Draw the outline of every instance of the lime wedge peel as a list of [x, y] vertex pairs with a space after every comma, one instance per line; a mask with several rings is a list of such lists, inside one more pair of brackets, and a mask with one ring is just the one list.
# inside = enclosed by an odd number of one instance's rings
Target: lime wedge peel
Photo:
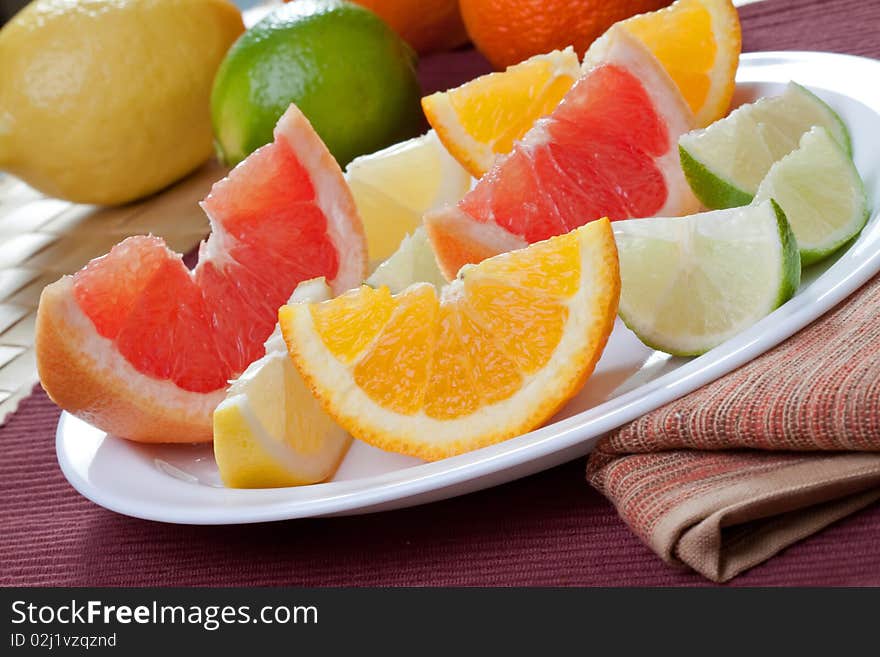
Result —
[[801, 270], [796, 241], [782, 209], [773, 200], [745, 207], [707, 212], [686, 217], [637, 219], [615, 222], [614, 227], [620, 258], [622, 286], [619, 314], [626, 325], [648, 346], [678, 356], [700, 355], [747, 328], [790, 299], [799, 287]]
[[868, 221], [869, 209], [864, 184], [851, 158], [825, 128], [816, 126], [802, 136], [798, 148], [774, 164], [760, 185], [755, 196], [755, 203], [772, 198], [783, 208], [798, 243], [802, 266], [807, 266], [829, 256], [857, 235]]
[[679, 150], [683, 171], [694, 193], [706, 207], [716, 209], [741, 206], [750, 203], [761, 182], [774, 163], [797, 148], [801, 136], [815, 126], [823, 126], [841, 146], [847, 155], [851, 155], [851, 143], [847, 128], [838, 115], [823, 101], [810, 91], [791, 81], [781, 95], [761, 99], [753, 103], [741, 106], [722, 119], [705, 128], [682, 135], [679, 140]]

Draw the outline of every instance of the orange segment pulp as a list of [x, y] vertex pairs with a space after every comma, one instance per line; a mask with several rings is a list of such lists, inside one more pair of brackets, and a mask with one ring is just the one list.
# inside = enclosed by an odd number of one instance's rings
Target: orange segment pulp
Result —
[[479, 448], [531, 430], [543, 423], [580, 388], [595, 366], [612, 329], [619, 296], [620, 283], [616, 247], [607, 218], [522, 250], [506, 253], [469, 268], [440, 291], [428, 284], [415, 284], [393, 297], [384, 287], [377, 290], [365, 286], [323, 303], [287, 305], [279, 311], [280, 326], [294, 363], [326, 411], [354, 436], [378, 447], [432, 460]]
[[506, 156], [497, 160], [489, 172], [455, 205], [426, 213], [423, 219], [439, 266], [446, 279], [453, 279], [462, 266], [563, 233], [602, 216], [613, 220], [652, 216], [679, 216], [696, 210], [698, 203], [681, 170], [677, 145], [678, 137], [693, 128], [693, 115], [672, 80], [644, 44], [623, 30], [612, 30], [597, 65], [585, 70], [552, 113], [536, 122]]
[[491, 167], [497, 155], [509, 152], [515, 141], [521, 138], [537, 119], [551, 113], [579, 75], [579, 59], [571, 47], [563, 50], [535, 56], [502, 72], [484, 75], [454, 89], [433, 94], [422, 99], [422, 106], [429, 121], [446, 148], [473, 176], [479, 178]]
[[[741, 48], [741, 30], [737, 11], [730, 0], [678, 0], [665, 9], [638, 15], [617, 24], [643, 42], [660, 62], [678, 87], [694, 114], [698, 127], [704, 127], [727, 113], [735, 84], [734, 80]], [[606, 35], [595, 41], [584, 57], [585, 67], [598, 57], [605, 44]]]

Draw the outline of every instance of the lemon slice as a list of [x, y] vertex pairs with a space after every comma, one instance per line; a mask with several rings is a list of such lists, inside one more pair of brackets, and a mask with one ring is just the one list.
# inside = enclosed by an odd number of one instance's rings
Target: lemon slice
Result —
[[[291, 362], [278, 329], [266, 342], [266, 355], [253, 363], [231, 384], [226, 397], [215, 410], [213, 418], [215, 458], [224, 484], [236, 488], [256, 488], [279, 487], [316, 483], [332, 476], [350, 446], [351, 437], [324, 412]], [[324, 278], [301, 283], [291, 298], [290, 303], [315, 302], [329, 298], [331, 293]]]
[[372, 154], [359, 157], [350, 162], [345, 173], [366, 232], [370, 262], [374, 265], [386, 259], [397, 249], [403, 238], [419, 226], [424, 213], [458, 201], [470, 189], [471, 177], [446, 150], [432, 130], [424, 135], [392, 146]]
[[413, 234], [405, 237], [396, 252], [387, 260], [380, 265], [365, 282], [373, 287], [387, 286], [393, 294], [400, 292], [410, 285], [417, 282], [425, 282], [430, 283], [439, 288], [446, 284], [446, 280], [439, 268], [427, 234], [424, 227], [418, 227]]

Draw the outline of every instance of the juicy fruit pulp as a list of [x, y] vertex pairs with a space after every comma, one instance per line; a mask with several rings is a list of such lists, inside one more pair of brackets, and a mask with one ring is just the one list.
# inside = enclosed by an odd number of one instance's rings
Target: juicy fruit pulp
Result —
[[[213, 414], [214, 454], [224, 485], [239, 488], [259, 488], [301, 485], [321, 482], [332, 475], [351, 444], [351, 437], [323, 411], [289, 358], [281, 333], [277, 328], [265, 345], [266, 355], [251, 364], [241, 376], [230, 384], [225, 400], [219, 404]], [[322, 278], [300, 283], [289, 302], [294, 303], [323, 301], [331, 297], [331, 291]]]
[[[334, 164], [303, 116], [293, 105], [278, 124], [275, 143], [259, 150], [216, 185], [203, 203], [214, 230], [208, 242], [202, 244], [200, 262], [193, 272], [187, 270], [180, 256], [168, 250], [161, 238], [140, 236], [127, 239], [112, 249], [108, 255], [93, 261], [73, 277], [75, 299], [101, 336], [114, 342], [120, 354], [145, 376], [170, 380], [185, 391], [204, 392], [219, 389], [263, 353], [263, 344], [275, 325], [277, 308], [285, 302], [300, 281], [323, 275], [343, 289], [363, 279], [365, 247], [353, 203], [338, 169], [320, 170]], [[344, 238], [351, 242], [348, 251], [340, 254], [338, 224], [354, 226]]]
[[741, 106], [719, 121], [702, 130], [696, 130], [681, 137], [679, 143], [683, 170], [693, 191], [707, 207], [716, 209], [740, 206], [749, 203], [772, 165], [797, 147], [800, 137], [814, 125], [824, 126], [847, 153], [852, 153], [848, 130], [834, 111], [814, 94], [792, 81], [781, 95], [763, 98], [753, 103]]
[[377, 152], [355, 158], [346, 168], [345, 175], [364, 225], [371, 264], [377, 264], [392, 255], [407, 234], [419, 227], [424, 213], [458, 201], [470, 189], [471, 177], [445, 149], [433, 130], [424, 135], [392, 146]]
[[852, 160], [824, 127], [816, 126], [802, 136], [799, 147], [773, 165], [756, 192], [755, 203], [772, 198], [781, 206], [789, 221], [798, 244], [802, 265], [809, 265], [829, 255], [858, 234], [866, 223], [869, 212], [864, 184]]
[[[668, 7], [632, 17], [619, 23], [618, 28], [624, 29], [645, 44], [657, 58], [679, 88], [694, 114], [697, 126], [705, 126], [723, 116], [727, 111], [735, 86], [735, 76], [741, 48], [741, 31], [737, 11], [730, 0], [677, 0]], [[600, 56], [605, 40], [604, 36], [593, 43], [585, 56], [585, 62], [589, 62]]]
[[417, 282], [427, 282], [439, 288], [445, 285], [446, 281], [438, 266], [428, 238], [423, 226], [419, 226], [411, 235], [405, 236], [401, 242], [399, 247], [387, 260], [380, 264], [365, 282], [369, 286], [376, 288], [384, 285], [393, 293], [401, 292], [410, 285]]
[[535, 56], [501, 72], [484, 75], [457, 88], [427, 96], [422, 99], [422, 106], [429, 121], [448, 150], [474, 177], [479, 178], [489, 170], [498, 155], [508, 153], [513, 147], [515, 141], [521, 139], [537, 119], [552, 112], [580, 74], [580, 66], [577, 56], [571, 48]]
[[442, 270], [451, 279], [462, 265], [570, 230], [605, 215], [613, 220], [662, 214], [678, 214], [693, 209], [696, 203], [682, 176], [674, 146], [677, 136], [692, 127], [692, 116], [677, 90], [651, 54], [631, 37], [617, 31], [606, 53], [606, 60], [584, 74], [548, 119], [540, 119], [508, 156], [501, 159], [458, 205], [426, 216], [425, 221]]
[[279, 312], [282, 333], [296, 365], [331, 416], [356, 437], [382, 448], [433, 460], [497, 442], [530, 430], [543, 422], [580, 387], [595, 366], [613, 326], [619, 291], [617, 256], [608, 220], [601, 220], [562, 236], [488, 260], [467, 270], [439, 293], [431, 284], [415, 284], [395, 296], [387, 289], [364, 286], [321, 304], [284, 306]]
[[750, 326], [793, 296], [800, 281], [800, 264], [795, 240], [784, 214], [773, 201], [756, 205], [672, 218], [654, 218], [621, 222], [615, 225], [615, 234], [620, 256], [622, 286], [620, 316], [642, 341], [657, 349], [681, 356], [700, 355]]
[[[536, 138], [544, 130], [549, 147], [541, 149], [540, 144], [530, 153], [526, 148], [518, 149], [488, 179], [496, 184], [491, 198], [484, 198], [490, 187], [485, 183], [460, 203], [459, 208], [478, 220], [492, 218], [500, 226], [532, 243], [571, 230], [584, 222], [606, 215], [613, 220], [655, 214], [666, 202], [666, 185], [662, 174], [652, 160], [669, 149], [669, 135], [636, 77], [623, 68], [613, 65], [603, 65], [587, 78], [554, 114], [552, 121], [542, 124], [531, 135]], [[620, 104], [615, 108], [603, 108], [599, 93], [611, 94]], [[640, 147], [630, 159], [618, 156], [636, 141]], [[550, 199], [540, 193], [540, 188], [550, 186], [552, 180], [558, 183]], [[595, 161], [619, 164], [616, 169], [592, 165]], [[614, 109], [633, 117], [635, 123], [629, 123]], [[527, 198], [533, 199], [533, 205], [519, 204]], [[627, 188], [627, 193], [619, 194], [616, 189]], [[635, 135], [626, 133], [635, 125]], [[593, 103], [596, 111], [589, 112]]]

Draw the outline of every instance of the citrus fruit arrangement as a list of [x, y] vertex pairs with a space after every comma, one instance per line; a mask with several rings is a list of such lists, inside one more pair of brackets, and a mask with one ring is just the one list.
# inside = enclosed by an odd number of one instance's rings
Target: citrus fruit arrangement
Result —
[[692, 114], [662, 66], [640, 42], [621, 30], [614, 30], [602, 60], [586, 71], [551, 114], [537, 121], [507, 155], [498, 162], [457, 205], [426, 215], [425, 222], [441, 269], [449, 279], [464, 265], [556, 235], [603, 216], [618, 219], [665, 214], [683, 214], [698, 208], [696, 200], [681, 171], [676, 139], [694, 126]]
[[[418, 137], [410, 114], [360, 106], [348, 96], [349, 72], [329, 70], [364, 47], [377, 85], [388, 84], [388, 96], [412, 97], [410, 48], [366, 10], [337, 0], [294, 0], [240, 39], [220, 68], [212, 97], [218, 149], [230, 162], [242, 161], [202, 202], [213, 229], [192, 272], [156, 237], [129, 238], [79, 272], [45, 288], [37, 319], [37, 354], [43, 386], [61, 407], [120, 437], [149, 442], [212, 441], [223, 482], [232, 487], [294, 486], [330, 479], [355, 438], [382, 449], [434, 461], [490, 445], [539, 428], [589, 380], [619, 317], [646, 345], [680, 357], [704, 354], [762, 319], [797, 293], [803, 268], [831, 255], [858, 235], [870, 214], [847, 127], [833, 109], [808, 90], [792, 82], [779, 94], [729, 111], [741, 44], [738, 16], [729, 0], [619, 3], [620, 14], [595, 15], [589, 38], [571, 48], [552, 43], [537, 53], [514, 41], [501, 46], [481, 17], [517, 7], [512, 20], [533, 10], [526, 0], [461, 0], [461, 16], [473, 39], [505, 69], [420, 99], [430, 130]], [[259, 96], [266, 80], [261, 48], [286, 53], [271, 58], [333, 77], [339, 95], [326, 96], [310, 86]], [[420, 23], [386, 3], [365, 1], [423, 52], [439, 47], [412, 30]], [[334, 22], [365, 25], [372, 41], [324, 40]], [[351, 110], [363, 116], [338, 130], [321, 118]], [[560, 28], [536, 21], [535, 43]], [[428, 3], [454, 25], [451, 2]], [[265, 132], [282, 104], [286, 108], [267, 145]], [[562, 19], [581, 3], [556, 3]]]
[[571, 47], [562, 50], [533, 56], [527, 60], [509, 67], [504, 72], [485, 75], [454, 89], [435, 93], [422, 99], [422, 106], [428, 119], [446, 148], [476, 178], [483, 176], [491, 167], [497, 155], [508, 153], [532, 126], [537, 119], [552, 112], [580, 74], [580, 61]]
[[199, 263], [192, 272], [157, 236], [130, 237], [72, 276], [66, 276], [43, 289], [36, 319], [36, 352], [41, 383], [51, 398], [65, 409], [118, 436], [140, 441], [187, 442], [212, 440], [212, 412], [225, 395], [226, 383], [263, 354], [263, 344], [275, 326], [278, 307], [287, 301], [299, 282], [324, 275], [336, 294], [360, 283], [366, 272], [366, 245], [361, 222], [339, 167], [301, 112], [292, 105], [277, 124], [274, 143], [259, 149], [215, 186], [202, 204], [212, 225], [212, 236], [201, 245]]
[[611, 332], [618, 303], [620, 284], [616, 248], [607, 218], [525, 249], [497, 256], [468, 269], [439, 293], [433, 285], [417, 282], [395, 296], [386, 288], [361, 287], [325, 303], [284, 305], [279, 312], [281, 330], [295, 364], [329, 414], [354, 435], [375, 446], [432, 460], [482, 447], [522, 433], [543, 423], [580, 388], [595, 366]]

